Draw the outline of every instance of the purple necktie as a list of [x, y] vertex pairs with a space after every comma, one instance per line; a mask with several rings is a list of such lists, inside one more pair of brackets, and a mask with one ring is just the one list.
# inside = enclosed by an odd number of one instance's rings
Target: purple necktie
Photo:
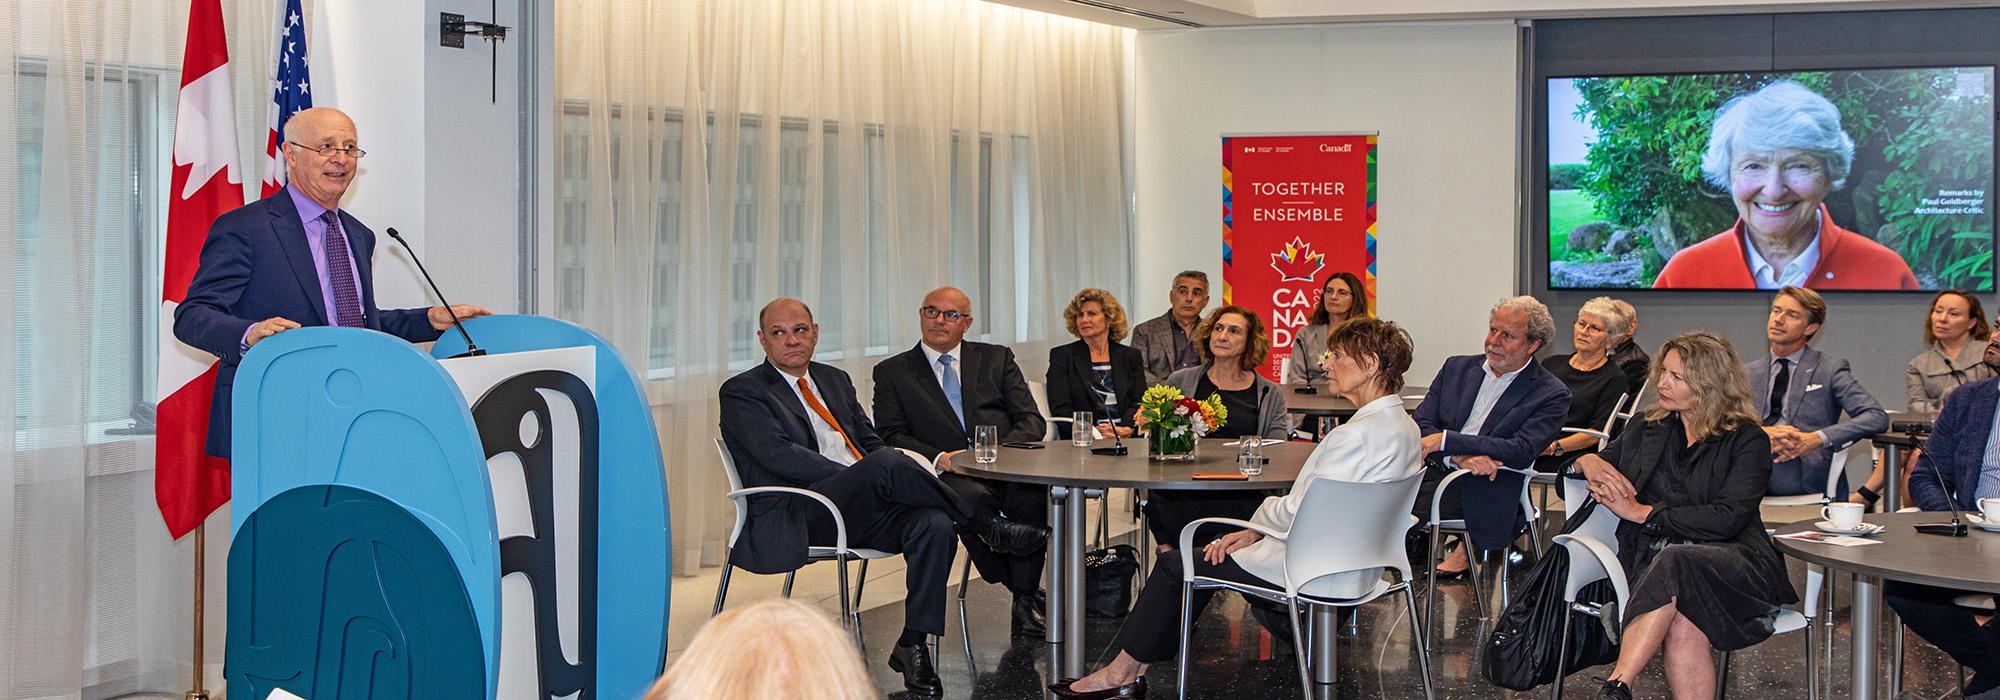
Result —
[[354, 278], [349, 247], [336, 211], [328, 210], [320, 218], [326, 222], [325, 243], [324, 247], [328, 274], [333, 297], [335, 314], [333, 325], [347, 327], [363, 327], [364, 321], [359, 294]]

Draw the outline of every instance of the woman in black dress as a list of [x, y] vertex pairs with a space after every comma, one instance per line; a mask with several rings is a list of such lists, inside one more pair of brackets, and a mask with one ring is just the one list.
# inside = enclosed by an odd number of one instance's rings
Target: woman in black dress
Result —
[[1741, 361], [1726, 341], [1710, 333], [1694, 331], [1664, 343], [1652, 371], [1659, 401], [1641, 423], [1623, 432], [1601, 453], [1580, 458], [1575, 466], [1585, 473], [1593, 499], [1621, 518], [1616, 534], [1621, 562], [1633, 584], [1618, 660], [1597, 697], [1631, 700], [1631, 683], [1663, 647], [1668, 684], [1674, 698], [1710, 698], [1716, 685], [1711, 650], [1740, 650], [1770, 637], [1780, 606], [1797, 601], [1783, 562], [1759, 519], [1758, 506], [1767, 489], [1772, 466], [1771, 447], [1754, 413]]
[[[1089, 411], [1101, 434], [1108, 437], [1115, 431], [1120, 438], [1133, 436], [1132, 421], [1145, 388], [1143, 358], [1137, 350], [1120, 342], [1130, 330], [1123, 307], [1110, 292], [1090, 287], [1079, 292], [1063, 311], [1067, 329], [1080, 340], [1050, 349], [1046, 386], [1051, 417], [1069, 419], [1075, 411]], [[1073, 427], [1067, 423], [1058, 423], [1060, 439], [1069, 439]]]

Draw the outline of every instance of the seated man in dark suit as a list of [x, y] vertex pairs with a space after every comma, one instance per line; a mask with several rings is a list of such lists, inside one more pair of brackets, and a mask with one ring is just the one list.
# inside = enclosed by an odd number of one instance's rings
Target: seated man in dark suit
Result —
[[[2000, 498], [2000, 450], [1993, 445], [1996, 403], [2000, 403], [2000, 378], [1990, 378], [1961, 386], [1946, 397], [1908, 483], [1913, 504], [1925, 511], [1977, 511], [1980, 498]], [[1911, 630], [1952, 657], [1958, 664], [1976, 672], [1963, 688], [1967, 699], [2000, 700], [2000, 617], [1979, 622], [1974, 610], [1957, 605], [1954, 600], [1971, 592], [1892, 581], [1884, 585], [1885, 600]], [[1989, 349], [1986, 359], [1989, 365], [2000, 365], [2000, 353]]]
[[[1536, 457], [1558, 435], [1572, 396], [1562, 382], [1532, 359], [1554, 334], [1555, 325], [1547, 307], [1533, 297], [1521, 296], [1502, 300], [1491, 310], [1484, 354], [1447, 358], [1414, 416], [1423, 434], [1421, 449], [1427, 460], [1425, 482], [1417, 501], [1416, 516], [1428, 523], [1431, 497], [1437, 485], [1453, 468], [1463, 468], [1482, 478], [1460, 477], [1440, 505], [1441, 519], [1465, 519], [1472, 546], [1484, 551], [1503, 548], [1518, 535], [1522, 517], [1518, 501], [1524, 473], [1499, 469], [1532, 470]], [[1440, 575], [1455, 575], [1468, 569], [1467, 546], [1460, 546], [1446, 561], [1437, 564]]]
[[[945, 594], [957, 531], [977, 534], [1006, 551], [1033, 549], [1046, 539], [1045, 530], [983, 521], [915, 459], [883, 442], [863, 411], [845, 371], [811, 361], [819, 330], [808, 307], [796, 299], [780, 298], [760, 311], [758, 336], [768, 361], [725, 382], [720, 388], [721, 433], [745, 486], [784, 486], [804, 488], [826, 495], [842, 513], [850, 546], [902, 553], [906, 560], [905, 628], [888, 661], [915, 694], [934, 696], [942, 692], [925, 636], [944, 633]], [[804, 565], [809, 544], [831, 545], [835, 538], [834, 522], [824, 509], [793, 496], [759, 495], [751, 497], [752, 514], [731, 556], [734, 564], [757, 573], [781, 573]]]
[[[1775, 294], [1767, 322], [1768, 357], [1747, 360], [1744, 365], [1757, 413], [1764, 417], [1765, 431], [1770, 437], [1775, 461], [1769, 487], [1771, 495], [1796, 495], [1821, 492], [1826, 486], [1828, 470], [1840, 467], [1831, 463], [1834, 453], [1865, 437], [1885, 431], [1889, 426], [1887, 414], [1853, 375], [1846, 360], [1828, 356], [1808, 345], [1825, 322], [1827, 307], [1818, 292], [1800, 287], [1784, 287]], [[1844, 494], [1833, 494], [1838, 501]]]
[[[972, 321], [970, 300], [961, 290], [945, 286], [926, 295], [918, 315], [923, 340], [913, 349], [885, 359], [874, 367], [874, 413], [884, 441], [932, 458], [941, 471], [947, 470], [950, 456], [966, 448], [975, 425], [996, 425], [1001, 442], [1034, 442], [1044, 438], [1045, 424], [1009, 347], [962, 340]], [[1033, 552], [1001, 552], [974, 538], [964, 538], [969, 555], [984, 579], [1005, 584], [1014, 595], [1013, 630], [1017, 635], [1040, 636], [1045, 629], [1037, 599], [1044, 558]], [[1027, 524], [1047, 522], [1047, 490], [1040, 486], [992, 481], [944, 471], [940, 478], [972, 507], [976, 516]], [[1047, 526], [1037, 525], [1045, 538]]]
[[1131, 347], [1139, 351], [1144, 363], [1144, 379], [1148, 387], [1162, 383], [1167, 375], [1178, 370], [1201, 365], [1202, 359], [1192, 340], [1195, 329], [1209, 300], [1207, 274], [1198, 270], [1188, 270], [1176, 275], [1170, 293], [1170, 308], [1166, 313], [1136, 325], [1132, 330]]

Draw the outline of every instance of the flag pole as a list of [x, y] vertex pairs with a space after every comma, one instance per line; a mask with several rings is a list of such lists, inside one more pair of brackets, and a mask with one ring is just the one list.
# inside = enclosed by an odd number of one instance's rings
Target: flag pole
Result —
[[209, 695], [204, 686], [205, 558], [205, 522], [195, 528], [194, 535], [193, 601], [192, 666], [193, 670], [191, 689], [185, 694], [186, 700], [209, 700]]

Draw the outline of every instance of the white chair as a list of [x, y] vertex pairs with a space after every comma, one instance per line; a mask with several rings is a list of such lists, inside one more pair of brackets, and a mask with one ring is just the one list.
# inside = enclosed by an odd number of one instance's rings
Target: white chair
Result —
[[[724, 606], [733, 567], [730, 556], [746, 524], [749, 512], [748, 496], [759, 494], [780, 494], [807, 498], [823, 507], [831, 514], [835, 527], [835, 543], [831, 546], [813, 546], [808, 548], [807, 562], [835, 561], [839, 566], [841, 617], [854, 636], [857, 645], [862, 644], [858, 610], [869, 561], [896, 555], [873, 549], [848, 547], [846, 530], [843, 517], [833, 502], [823, 495], [806, 489], [776, 486], [744, 488], [739, 472], [723, 439], [717, 438], [715, 443], [731, 488], [727, 495], [735, 508], [735, 517], [724, 558], [725, 562], [711, 615], [719, 614]], [[860, 560], [859, 585], [855, 586], [851, 600], [848, 594], [848, 560]], [[787, 572], [783, 588], [783, 597], [790, 598], [797, 571]]]
[[1832, 503], [1837, 496], [1838, 487], [1845, 470], [1845, 466], [1854, 450], [1858, 448], [1872, 450], [1872, 447], [1864, 447], [1860, 440], [1836, 452], [1830, 460], [1823, 492], [1786, 496], [1766, 496], [1760, 503], [1760, 507], [1790, 507], [1818, 505], [1822, 506]]
[[1291, 364], [1291, 357], [1287, 355], [1280, 358], [1280, 368], [1278, 385], [1282, 386], [1292, 383]]
[[[1621, 420], [1629, 419], [1634, 413], [1625, 412], [1627, 399], [1633, 397], [1628, 393], [1621, 393], [1604, 425], [1599, 429], [1565, 427], [1560, 430], [1563, 435], [1582, 434], [1589, 435], [1597, 439], [1597, 446], [1600, 450], [1609, 443], [1610, 437]], [[1547, 510], [1549, 492], [1555, 488], [1561, 475], [1556, 473], [1545, 473], [1537, 471], [1530, 479], [1532, 483], [1542, 487], [1538, 497], [1538, 508], [1543, 511]], [[1537, 536], [1544, 532], [1544, 528], [1538, 527], [1530, 534]], [[1574, 508], [1573, 503], [1565, 498], [1565, 508]]]
[[[1469, 532], [1464, 519], [1441, 519], [1441, 503], [1452, 481], [1473, 473], [1462, 469], [1453, 472], [1440, 481], [1432, 495], [1429, 513], [1430, 530], [1429, 567], [1424, 608], [1424, 643], [1427, 648], [1431, 646], [1434, 633], [1437, 575], [1437, 565], [1442, 553], [1442, 540], [1445, 533], [1458, 533], [1468, 561], [1467, 579], [1471, 586], [1480, 619], [1487, 619], [1485, 600], [1480, 585], [1479, 558], [1471, 547]], [[1499, 468], [1524, 475], [1518, 497], [1518, 504], [1525, 515], [1532, 533], [1542, 514], [1532, 503], [1529, 492], [1534, 471]], [[1497, 581], [1500, 590], [1501, 606], [1505, 605], [1509, 590], [1508, 578], [1511, 570], [1511, 554], [1514, 548], [1511, 541], [1500, 552], [1501, 569]], [[1540, 541], [1531, 537], [1531, 543], [1540, 555]]]
[[[1566, 642], [1573, 615], [1582, 614], [1597, 617], [1607, 613], [1626, 614], [1630, 594], [1626, 574], [1618, 558], [1615, 535], [1601, 540], [1590, 535], [1615, 533], [1615, 516], [1607, 527], [1588, 534], [1579, 531], [1557, 536], [1555, 540], [1569, 552], [1570, 571], [1565, 587], [1565, 601], [1572, 616], [1565, 616], [1562, 639]], [[1780, 609], [1774, 628], [1774, 635], [1804, 630], [1806, 636], [1806, 665], [1809, 700], [1819, 700], [1819, 664], [1812, 622], [1817, 610], [1823, 572], [1808, 568], [1807, 588], [1801, 611]], [[1603, 606], [1577, 602], [1576, 597], [1583, 587], [1603, 578], [1610, 578], [1615, 592], [1615, 608], [1606, 611]], [[1720, 700], [1726, 697], [1730, 653], [1722, 651], [1716, 663], [1716, 682], [1715, 697]], [[1561, 698], [1564, 675], [1570, 670], [1562, 668], [1559, 656], [1558, 674], [1551, 697]], [[1594, 518], [1586, 527], [1597, 526]], [[1566, 656], [1566, 646], [1561, 653]]]
[[[1415, 598], [1410, 587], [1412, 576], [1403, 544], [1408, 527], [1416, 521], [1408, 512], [1422, 479], [1421, 472], [1396, 482], [1358, 483], [1315, 478], [1309, 485], [1290, 529], [1282, 532], [1234, 518], [1201, 518], [1186, 525], [1178, 536], [1183, 575], [1180, 638], [1177, 675], [1180, 698], [1187, 696], [1193, 589], [1221, 588], [1284, 604], [1292, 622], [1292, 639], [1304, 696], [1311, 700], [1314, 690], [1307, 659], [1310, 647], [1303, 636], [1298, 606], [1356, 607], [1391, 593], [1402, 593], [1411, 619], [1411, 640], [1417, 641]], [[1193, 558], [1200, 552], [1193, 542], [1197, 529], [1208, 522], [1253, 530], [1285, 543], [1283, 589], [1194, 575]], [[1363, 596], [1344, 599], [1324, 598], [1301, 592], [1307, 585], [1329, 574], [1376, 570], [1394, 572], [1396, 581], [1380, 580]], [[1426, 697], [1434, 697], [1431, 678], [1429, 646], [1417, 644]], [[1329, 628], [1321, 634], [1335, 634]]]

